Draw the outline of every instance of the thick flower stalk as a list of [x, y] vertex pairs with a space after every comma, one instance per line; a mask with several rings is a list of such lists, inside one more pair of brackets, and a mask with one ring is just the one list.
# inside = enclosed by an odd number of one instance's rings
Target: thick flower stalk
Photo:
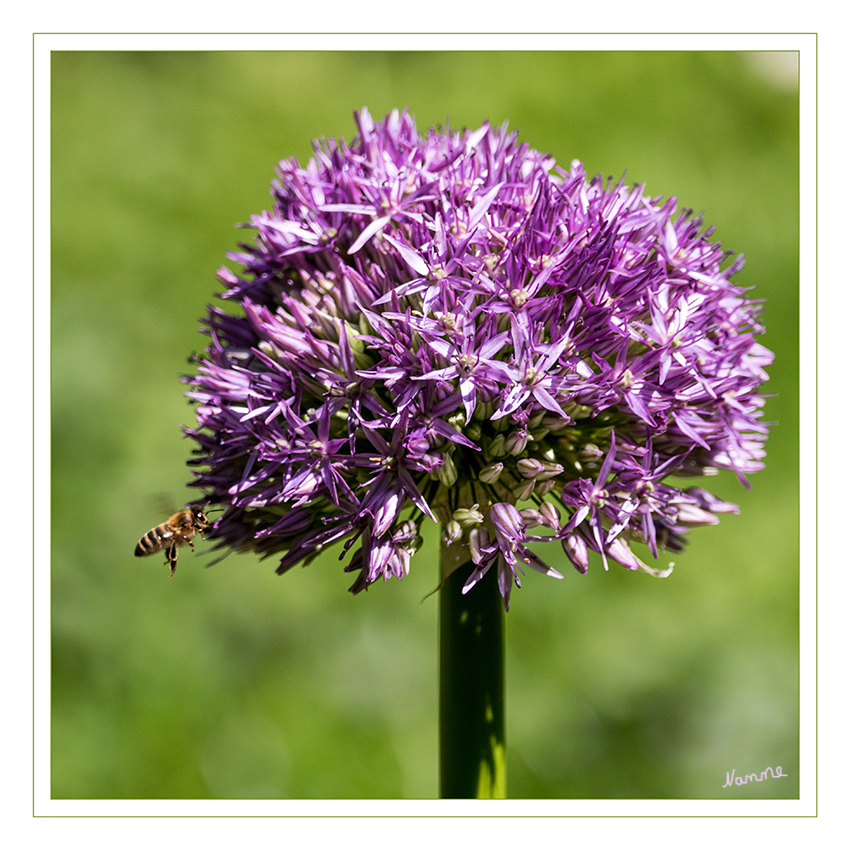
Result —
[[494, 569], [505, 608], [527, 568], [559, 577], [530, 545], [541, 540], [560, 547], [579, 572], [586, 573], [591, 550], [627, 568], [665, 575], [636, 556], [632, 544], [645, 544], [652, 556], [682, 549], [689, 527], [717, 523], [719, 514], [738, 510], [700, 487], [674, 483], [729, 468], [742, 480], [762, 467], [766, 435], [759, 389], [773, 355], [757, 342], [759, 307], [729, 280], [738, 269], [688, 209], [677, 214], [675, 198], [647, 197], [643, 186], [587, 178], [579, 161], [565, 170], [502, 127], [419, 135], [409, 114], [395, 112], [376, 124], [365, 110], [356, 115], [356, 139], [319, 142], [305, 167], [293, 159], [279, 163], [272, 210], [251, 217], [256, 241], [229, 256], [242, 270], [218, 272], [230, 310], [211, 307], [205, 322], [210, 342], [187, 394], [197, 402], [198, 426], [188, 432], [199, 445], [195, 486], [224, 508], [211, 533], [222, 546], [280, 555], [279, 573], [340, 541], [355, 594], [379, 579], [406, 576], [426, 522], [441, 522], [444, 543], [467, 570], [464, 593]]

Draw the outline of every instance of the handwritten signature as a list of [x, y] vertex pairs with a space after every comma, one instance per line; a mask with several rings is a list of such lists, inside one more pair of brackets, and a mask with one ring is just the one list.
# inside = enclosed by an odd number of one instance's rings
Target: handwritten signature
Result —
[[780, 765], [775, 768], [769, 766], [759, 774], [752, 773], [745, 776], [735, 776], [735, 769], [730, 773], [726, 772], [726, 783], [721, 787], [725, 788], [733, 785], [744, 785], [753, 781], [760, 782], [769, 777], [774, 778], [786, 777], [789, 775], [783, 773]]

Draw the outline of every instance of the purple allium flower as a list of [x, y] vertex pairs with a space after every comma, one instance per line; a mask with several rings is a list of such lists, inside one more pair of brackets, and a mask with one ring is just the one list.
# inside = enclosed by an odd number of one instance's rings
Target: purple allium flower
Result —
[[256, 241], [228, 257], [243, 266], [239, 276], [224, 267], [219, 273], [231, 311], [211, 306], [205, 325], [211, 340], [188, 395], [197, 402], [198, 427], [188, 432], [199, 445], [195, 486], [226, 509], [213, 528], [220, 546], [282, 554], [278, 573], [342, 540], [348, 571], [358, 571], [354, 593], [380, 578], [406, 576], [425, 521], [442, 521], [444, 543], [466, 553], [458, 562], [473, 564], [466, 591], [495, 565], [504, 603], [526, 567], [557, 576], [527, 545], [530, 541], [556, 540], [578, 570], [586, 573], [591, 550], [626, 567], [664, 575], [635, 556], [629, 543], [644, 542], [656, 559], [660, 549], [681, 550], [689, 527], [717, 522], [718, 514], [738, 510], [697, 487], [680, 488], [671, 480], [732, 469], [741, 481], [764, 465], [761, 383], [773, 355], [755, 341], [759, 308], [729, 279], [743, 264], [724, 253], [688, 209], [676, 215], [676, 200], [646, 197], [643, 186], [587, 178], [579, 161], [564, 170], [503, 127], [419, 135], [409, 114], [394, 112], [376, 124], [365, 109], [355, 116], [359, 133], [351, 144], [331, 139], [314, 145], [314, 156], [303, 168], [294, 159], [281, 162], [272, 188], [273, 210], [251, 217]]

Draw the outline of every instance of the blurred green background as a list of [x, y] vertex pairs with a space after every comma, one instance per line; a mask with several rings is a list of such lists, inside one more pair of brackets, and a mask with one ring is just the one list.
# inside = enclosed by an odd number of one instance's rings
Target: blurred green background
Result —
[[[185, 502], [189, 449], [178, 425], [194, 421], [178, 376], [189, 369], [186, 356], [206, 346], [197, 322], [218, 285], [214, 273], [244, 234], [233, 226], [266, 207], [275, 162], [293, 155], [305, 163], [315, 136], [353, 136], [352, 111], [365, 105], [377, 119], [394, 107], [409, 107], [421, 130], [449, 119], [453, 127], [508, 121], [531, 146], [551, 153], [563, 165], [580, 158], [590, 174], [620, 175], [700, 211], [726, 247], [745, 253], [748, 263], [737, 280], [766, 302], [764, 341], [775, 353], [766, 418], [774, 422], [765, 471], [753, 477], [751, 492], [726, 475], [709, 482], [714, 492], [741, 505], [741, 514], [699, 531], [667, 580], [596, 565], [582, 578], [553, 550], [550, 560], [567, 576], [560, 582], [532, 573], [513, 597], [507, 624], [508, 795], [518, 798], [737, 798], [798, 796], [798, 121], [796, 85], [771, 71], [770, 57], [728, 53], [650, 52], [288, 52], [54, 52], [52, 67], [52, 796], [61, 798], [428, 798], [437, 794], [437, 596], [422, 600], [437, 582], [437, 533], [414, 562], [410, 577], [354, 598], [335, 554], [278, 578], [272, 562], [234, 555], [206, 570], [211, 557], [183, 552], [173, 581], [161, 558], [134, 559], [135, 542], [162, 518], [157, 494]], [[726, 771], [757, 772], [780, 764], [789, 778], [723, 790]]]

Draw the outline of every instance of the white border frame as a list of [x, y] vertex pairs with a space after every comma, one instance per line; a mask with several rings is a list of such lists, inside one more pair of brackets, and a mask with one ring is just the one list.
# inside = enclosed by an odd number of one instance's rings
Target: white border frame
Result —
[[[362, 34], [358, 35], [84, 34], [35, 34], [33, 39], [34, 131], [34, 281], [38, 323], [34, 343], [34, 387], [50, 387], [49, 293], [50, 289], [50, 53], [55, 50], [407, 50], [709, 50], [800, 51], [800, 170], [801, 242], [801, 434], [815, 433], [816, 186], [817, 38], [814, 34], [690, 34], [484, 35]], [[816, 564], [814, 548], [801, 548], [800, 581], [800, 800], [662, 800], [432, 801], [425, 800], [345, 801], [51, 800], [50, 792], [50, 526], [40, 526], [34, 541], [34, 753], [33, 814], [37, 817], [94, 816], [181, 816], [410, 817], [433, 816], [536, 817], [731, 817], [812, 816], [816, 814], [816, 638]], [[34, 481], [37, 503], [49, 504], [50, 480], [50, 422], [49, 393], [38, 393], [34, 401]], [[801, 441], [801, 495], [816, 492], [814, 441]], [[802, 496], [800, 540], [815, 540], [815, 500]], [[655, 832], [655, 844], [674, 826], [661, 823]], [[707, 838], [714, 830], [701, 825], [698, 830]], [[744, 839], [746, 830], [742, 826], [736, 838]], [[506, 837], [515, 828], [506, 822]], [[222, 824], [222, 837], [231, 829]]]

